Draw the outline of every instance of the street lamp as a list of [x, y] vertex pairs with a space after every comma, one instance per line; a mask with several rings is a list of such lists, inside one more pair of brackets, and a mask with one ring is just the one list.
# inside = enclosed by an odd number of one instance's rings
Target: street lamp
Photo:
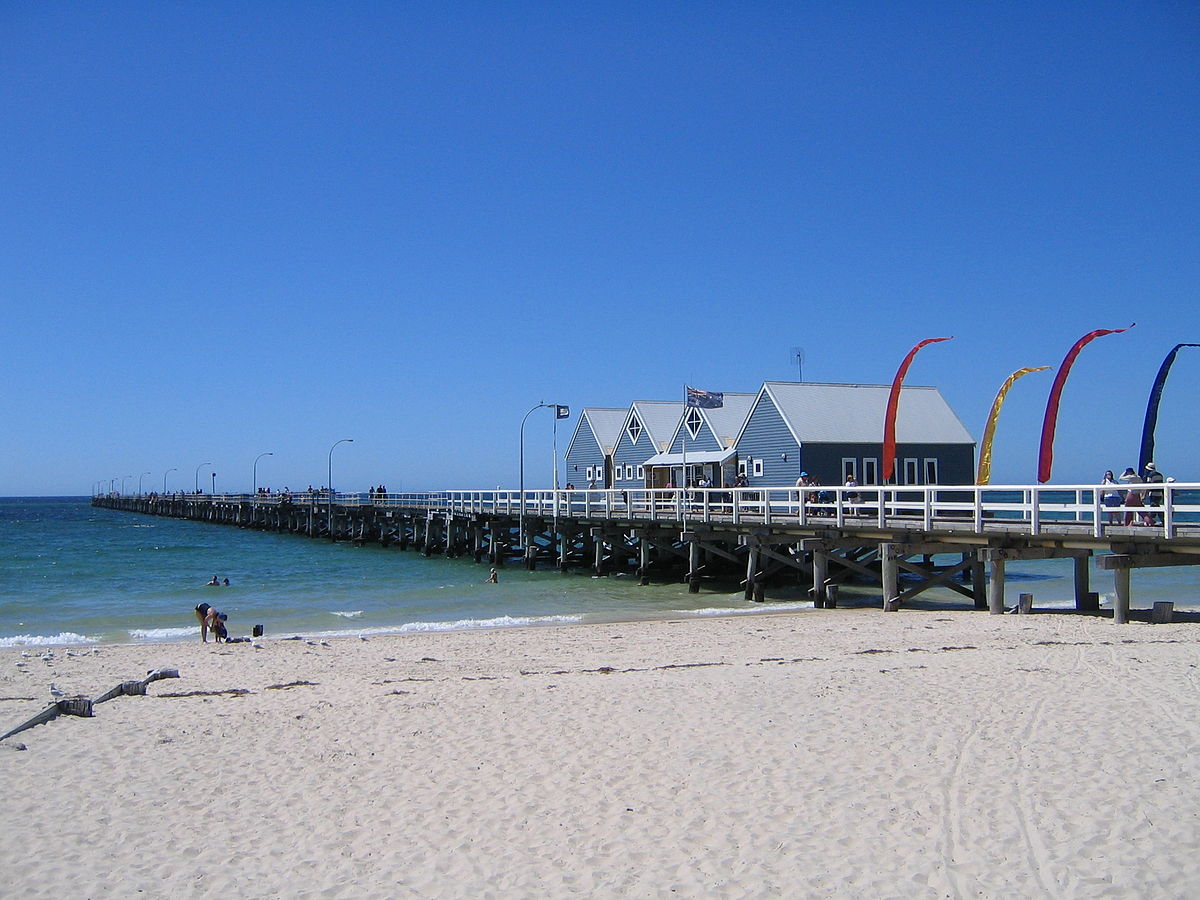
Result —
[[124, 496], [126, 492], [125, 489], [125, 479], [130, 479], [134, 476], [130, 475], [122, 476], [121, 489], [121, 495]]
[[218, 473], [212, 472], [211, 474], [212, 486], [211, 495], [215, 498], [216, 494], [215, 485], [215, 480]]
[[559, 415], [559, 409], [567, 409], [556, 404], [548, 404], [540, 402], [526, 413], [522, 420], [520, 428], [519, 453], [519, 538], [521, 542], [523, 552], [526, 551], [525, 542], [525, 535], [523, 527], [523, 520], [525, 507], [524, 484], [524, 464], [523, 460], [524, 454], [523, 447], [524, 443], [523, 434], [524, 425], [530, 414], [541, 408], [549, 408], [555, 410], [555, 426]]
[[141, 497], [142, 495], [142, 480], [146, 475], [150, 475], [150, 472], [146, 472], [139, 475], [138, 496]]
[[257, 496], [257, 482], [256, 471], [258, 460], [265, 456], [273, 456], [273, 452], [262, 452], [255, 458], [252, 469], [252, 492], [254, 496]]
[[110, 489], [109, 493], [111, 495], [115, 493], [115, 486], [116, 478], [112, 478], [110, 481]]
[[210, 462], [203, 462], [196, 467], [195, 474], [195, 493], [199, 494], [198, 478], [198, 474], [201, 468], [208, 466], [213, 464]]
[[332, 456], [334, 448], [342, 443], [353, 442], [353, 439], [340, 439], [331, 446], [328, 456], [328, 474], [327, 487], [329, 492], [328, 511], [328, 524], [331, 540], [334, 539], [333, 504], [334, 500], [334, 492], [332, 478]]
[[165, 471], [163, 475], [163, 494], [166, 495], [167, 493], [167, 476], [170, 472], [177, 471], [177, 468], [172, 468]]

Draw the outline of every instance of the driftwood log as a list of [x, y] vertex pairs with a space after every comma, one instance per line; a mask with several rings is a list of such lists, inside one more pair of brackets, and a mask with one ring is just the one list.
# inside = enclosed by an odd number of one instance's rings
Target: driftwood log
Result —
[[126, 681], [109, 690], [95, 700], [84, 697], [67, 698], [56, 701], [28, 720], [0, 736], [1, 741], [28, 729], [48, 722], [63, 714], [84, 717], [94, 717], [93, 705], [119, 696], [132, 695], [144, 695], [148, 684], [161, 679], [180, 677], [177, 669], [157, 669], [149, 672], [145, 678], [139, 681]]

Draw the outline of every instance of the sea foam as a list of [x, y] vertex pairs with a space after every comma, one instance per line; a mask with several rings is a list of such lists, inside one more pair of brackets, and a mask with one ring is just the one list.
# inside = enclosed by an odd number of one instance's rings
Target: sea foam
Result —
[[92, 644], [97, 643], [97, 639], [71, 632], [62, 632], [56, 635], [20, 635], [0, 637], [0, 648], [7, 648], [23, 646], [46, 646]]
[[199, 633], [198, 625], [189, 627], [182, 627], [147, 629], [130, 629], [128, 633], [134, 641], [169, 641], [184, 637], [193, 637]]

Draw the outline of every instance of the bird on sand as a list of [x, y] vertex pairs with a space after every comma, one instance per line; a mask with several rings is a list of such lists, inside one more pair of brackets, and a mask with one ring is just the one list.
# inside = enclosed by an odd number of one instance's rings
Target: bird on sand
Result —
[[49, 683], [49, 689], [51, 696], [57, 699], [65, 696], [64, 692], [60, 690], [54, 682]]

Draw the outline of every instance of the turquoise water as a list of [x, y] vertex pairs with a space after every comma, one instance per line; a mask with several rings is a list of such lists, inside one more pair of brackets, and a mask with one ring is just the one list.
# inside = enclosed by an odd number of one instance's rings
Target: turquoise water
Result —
[[[341, 543], [93, 508], [86, 498], [0, 499], [0, 646], [176, 640], [199, 636], [192, 609], [203, 600], [229, 614], [231, 636], [248, 635], [254, 624], [263, 624], [267, 636], [325, 636], [756, 613], [809, 607], [800, 588], [769, 589], [765, 605], [745, 601], [736, 585], [705, 586], [699, 594], [689, 594], [683, 584], [638, 585], [636, 578], [502, 568], [499, 585], [484, 583], [488, 568], [466, 559], [425, 558], [413, 551]], [[1073, 585], [1070, 560], [1009, 563], [1006, 587], [1013, 603], [1018, 592], [1032, 591], [1038, 606], [1071, 606]], [[1177, 606], [1199, 608], [1196, 568], [1141, 570], [1134, 573], [1134, 606], [1147, 608], [1155, 600], [1174, 600]], [[877, 601], [877, 586], [842, 588], [848, 603]], [[922, 601], [964, 605], [965, 599], [944, 588], [922, 594]], [[1093, 588], [1111, 601], [1111, 575], [1093, 572]], [[213, 574], [231, 581], [228, 587], [206, 586]]]

